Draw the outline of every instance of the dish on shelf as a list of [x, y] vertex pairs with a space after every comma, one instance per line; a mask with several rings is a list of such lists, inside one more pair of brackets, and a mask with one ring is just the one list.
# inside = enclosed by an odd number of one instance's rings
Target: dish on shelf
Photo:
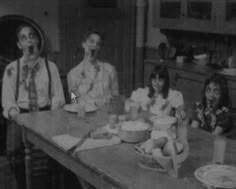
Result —
[[225, 68], [220, 71], [219, 72], [220, 74], [232, 76], [236, 76], [236, 68]]

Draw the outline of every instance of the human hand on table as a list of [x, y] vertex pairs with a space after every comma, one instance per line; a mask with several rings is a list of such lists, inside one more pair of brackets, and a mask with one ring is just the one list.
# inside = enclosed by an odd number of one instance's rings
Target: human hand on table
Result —
[[13, 120], [17, 117], [16, 116], [21, 112], [15, 107], [11, 108], [9, 110], [9, 118]]
[[186, 114], [184, 110], [184, 107], [182, 106], [178, 107], [176, 110], [175, 117], [178, 119], [186, 119], [187, 115], [186, 117]]

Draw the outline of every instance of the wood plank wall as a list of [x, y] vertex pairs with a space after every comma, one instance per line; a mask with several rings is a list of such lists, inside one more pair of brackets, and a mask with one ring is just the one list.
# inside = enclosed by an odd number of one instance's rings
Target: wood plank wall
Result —
[[[89, 8], [84, 6], [86, 1], [68, 0], [67, 1], [59, 0], [59, 13], [60, 43], [61, 47], [60, 52], [49, 54], [49, 58], [56, 62], [58, 66], [63, 79], [64, 81], [66, 75], [70, 69], [79, 63], [83, 57], [83, 50], [81, 47], [81, 43], [85, 32], [90, 28], [95, 28], [105, 33], [105, 43], [100, 55], [102, 61], [106, 61], [114, 65], [117, 69], [120, 86], [120, 92], [123, 94], [128, 94], [131, 92], [133, 84], [133, 63], [134, 49], [135, 27], [135, 0], [116, 0], [117, 3], [115, 8], [100, 8]], [[66, 84], [66, 81], [62, 82]]]

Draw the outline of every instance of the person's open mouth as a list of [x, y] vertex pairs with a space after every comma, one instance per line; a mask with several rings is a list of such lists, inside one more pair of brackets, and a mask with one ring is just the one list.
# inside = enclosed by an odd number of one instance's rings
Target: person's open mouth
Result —
[[31, 44], [31, 46], [29, 46], [29, 53], [31, 56], [34, 52], [34, 48]]
[[91, 52], [91, 56], [93, 57], [94, 56], [96, 51], [94, 50], [96, 49], [92, 49]]

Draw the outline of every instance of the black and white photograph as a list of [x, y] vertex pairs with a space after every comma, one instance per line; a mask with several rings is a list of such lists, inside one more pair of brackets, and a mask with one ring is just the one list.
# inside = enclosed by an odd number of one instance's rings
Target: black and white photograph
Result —
[[0, 95], [1, 99], [0, 114], [0, 189], [236, 189], [236, 0], [0, 0]]

